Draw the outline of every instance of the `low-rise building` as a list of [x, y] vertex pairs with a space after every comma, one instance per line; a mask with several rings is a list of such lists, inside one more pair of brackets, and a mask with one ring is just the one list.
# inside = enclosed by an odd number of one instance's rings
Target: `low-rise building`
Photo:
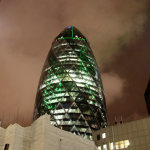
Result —
[[142, 119], [126, 123], [119, 124], [114, 126], [109, 126], [103, 129], [93, 132], [93, 139], [95, 142], [95, 143], [99, 150], [117, 150], [121, 149], [132, 150], [150, 150], [150, 118], [144, 118], [146, 119]]
[[16, 124], [11, 125], [6, 129], [0, 127], [0, 150], [97, 150], [97, 148], [95, 145], [94, 141], [89, 140], [73, 134], [73, 133], [66, 131], [60, 129], [51, 125], [50, 120], [50, 115], [45, 114], [32, 123], [32, 125], [28, 127], [21, 127], [20, 125]]

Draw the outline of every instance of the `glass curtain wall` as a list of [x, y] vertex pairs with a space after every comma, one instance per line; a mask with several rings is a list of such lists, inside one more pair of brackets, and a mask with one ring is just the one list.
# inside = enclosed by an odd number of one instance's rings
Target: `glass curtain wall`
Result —
[[93, 53], [91, 49], [88, 41], [79, 30], [72, 26], [69, 26], [60, 33], [54, 40], [45, 62], [41, 75], [37, 92], [34, 111], [33, 120], [35, 120], [40, 116], [46, 113], [51, 115], [50, 123], [59, 128], [73, 133], [88, 139], [92, 140], [92, 130], [97, 130], [103, 128], [107, 125], [106, 113], [105, 104], [105, 100], [102, 83], [97, 65]]

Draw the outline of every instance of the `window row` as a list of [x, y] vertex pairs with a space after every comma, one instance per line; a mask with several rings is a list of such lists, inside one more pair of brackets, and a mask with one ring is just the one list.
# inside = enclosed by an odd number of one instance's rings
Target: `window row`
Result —
[[[105, 139], [106, 137], [106, 133], [102, 133], [102, 139]], [[100, 140], [100, 135], [97, 135], [97, 140]]]
[[91, 51], [91, 50], [88, 45], [83, 44], [85, 45], [78, 43], [71, 43], [63, 42], [65, 43], [58, 44], [51, 49], [54, 49], [58, 47], [64, 46], [65, 45], [69, 45], [70, 43], [70, 45], [74, 44], [85, 48], [90, 51]]
[[[128, 148], [129, 144], [130, 146], [129, 140], [125, 140], [123, 141], [115, 142], [115, 145], [113, 142], [109, 143], [109, 149], [112, 150], [121, 149]], [[107, 144], [102, 145], [104, 146], [98, 146], [98, 150], [107, 150]]]

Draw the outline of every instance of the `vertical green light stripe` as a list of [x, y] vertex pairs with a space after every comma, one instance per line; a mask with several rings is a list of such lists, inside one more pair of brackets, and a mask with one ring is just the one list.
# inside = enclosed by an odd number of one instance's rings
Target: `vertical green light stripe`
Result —
[[73, 37], [73, 25], [72, 27], [72, 39]]

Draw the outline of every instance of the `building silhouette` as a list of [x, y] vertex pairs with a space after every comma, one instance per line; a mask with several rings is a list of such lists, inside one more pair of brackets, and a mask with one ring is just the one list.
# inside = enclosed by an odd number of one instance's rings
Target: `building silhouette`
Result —
[[149, 116], [150, 116], [150, 78], [149, 81], [144, 95], [146, 104], [147, 106], [147, 108]]
[[46, 113], [51, 115], [51, 124], [63, 130], [69, 131], [75, 134], [88, 139], [92, 139], [92, 130], [98, 130], [107, 126], [106, 110], [104, 93], [101, 79], [97, 64], [89, 43], [85, 36], [77, 29], [72, 26], [68, 26], [56, 37], [52, 43], [52, 45], [45, 62], [41, 75], [37, 91], [36, 97], [33, 117], [33, 121]]

